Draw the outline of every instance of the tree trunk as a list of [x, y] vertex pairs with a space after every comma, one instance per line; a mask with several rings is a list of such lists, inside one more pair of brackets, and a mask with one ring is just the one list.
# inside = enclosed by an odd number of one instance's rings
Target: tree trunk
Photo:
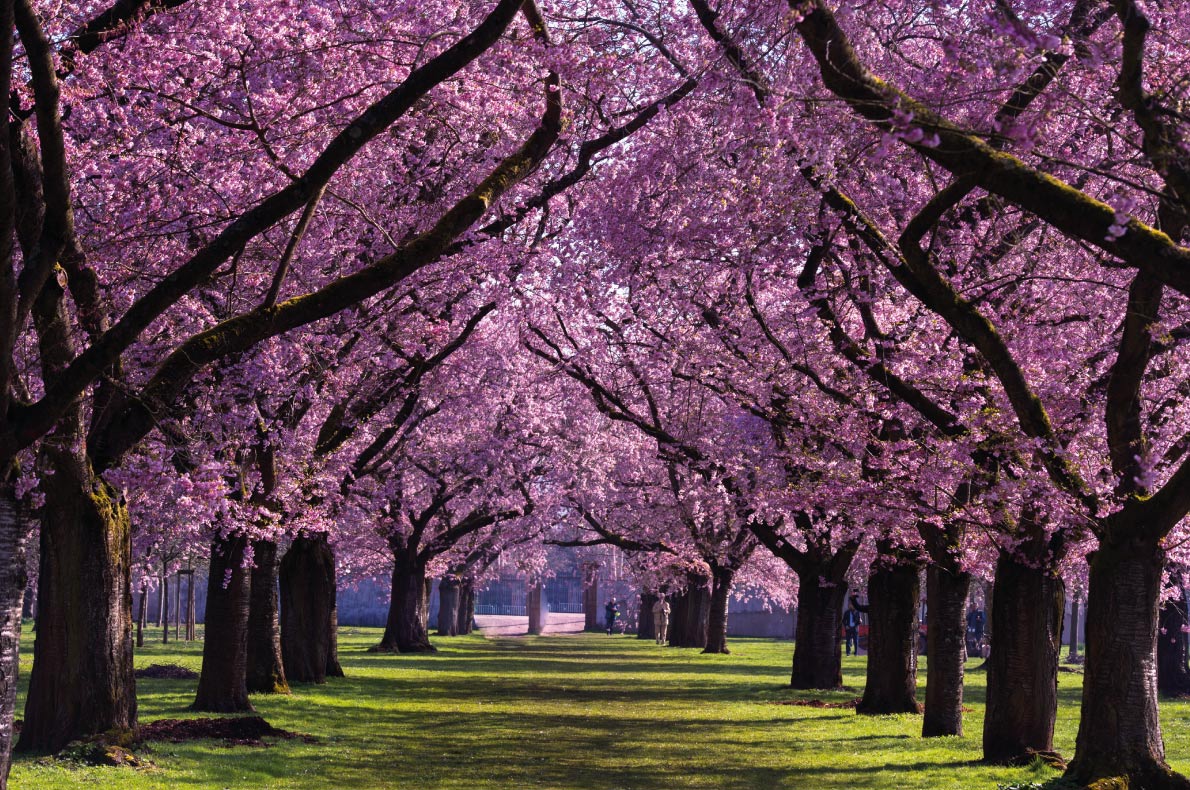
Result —
[[281, 652], [278, 606], [278, 572], [277, 544], [270, 540], [258, 540], [253, 542], [254, 565], [251, 572], [247, 644], [247, 665], [246, 684], [249, 693], [289, 693]]
[[1176, 572], [1170, 575], [1175, 588], [1175, 596], [1162, 603], [1159, 614], [1157, 650], [1157, 681], [1159, 694], [1169, 696], [1182, 696], [1190, 693], [1190, 669], [1187, 665], [1187, 652], [1185, 628], [1187, 624], [1186, 599], [1180, 572]]
[[163, 644], [169, 643], [169, 618], [170, 614], [169, 607], [169, 597], [170, 587], [168, 574], [162, 572], [161, 600]]
[[22, 608], [27, 579], [26, 554], [27, 527], [11, 483], [0, 483], [0, 790], [6, 790], [11, 760], [18, 674]]
[[458, 636], [460, 593], [460, 581], [454, 576], [444, 576], [439, 581], [439, 607], [437, 623], [437, 636]]
[[1060, 656], [1065, 584], [1051, 571], [1024, 564], [1008, 552], [1000, 552], [995, 572], [995, 591], [991, 619], [997, 637], [992, 643], [988, 660], [987, 699], [983, 736], [984, 760], [995, 763], [1030, 761], [1033, 752], [1052, 752], [1057, 706], [1057, 669]]
[[584, 574], [583, 597], [584, 631], [600, 631], [598, 620], [598, 563], [584, 563], [583, 568]]
[[174, 633], [175, 641], [181, 641], [182, 601], [181, 595], [182, 589], [182, 574], [180, 570], [176, 575], [177, 579], [176, 583], [175, 598], [175, 628]]
[[707, 644], [707, 633], [711, 592], [709, 583], [705, 577], [695, 573], [688, 573], [686, 590], [675, 596], [672, 606], [669, 634], [669, 646], [706, 649]]
[[225, 713], [254, 710], [248, 699], [247, 682], [247, 643], [251, 588], [251, 573], [244, 565], [247, 537], [237, 535], [218, 539], [212, 544], [206, 604], [205, 634], [201, 672], [193, 710]]
[[471, 579], [467, 579], [460, 582], [459, 593], [459, 601], [458, 622], [456, 630], [458, 635], [466, 635], [472, 633], [475, 619], [475, 582]]
[[39, 580], [40, 612], [32, 670], [18, 749], [32, 751], [57, 751], [73, 740], [108, 731], [128, 731], [136, 728], [137, 707], [133, 661], [130, 522], [119, 493], [92, 472], [88, 461], [53, 443], [43, 445], [44, 462], [53, 472], [40, 478], [46, 502], [41, 510], [41, 546]]
[[526, 604], [528, 619], [528, 635], [539, 635], [543, 633], [544, 625], [544, 613], [542, 604], [543, 590], [542, 584], [538, 582], [530, 585], [527, 591]]
[[1075, 753], [1066, 776], [1080, 784], [1102, 788], [1141, 788], [1148, 790], [1190, 787], [1190, 781], [1172, 771], [1166, 762], [1158, 712], [1156, 650], [1158, 631], [1158, 606], [1165, 553], [1157, 541], [1138, 538], [1126, 543], [1101, 542], [1097, 551], [1091, 553], [1086, 621], [1086, 658], [1080, 722]]
[[927, 604], [929, 623], [927, 634], [927, 682], [922, 737], [963, 736], [963, 721], [962, 717], [964, 670], [966, 658], [965, 627], [965, 613], [971, 578], [969, 574], [932, 563], [927, 570]]
[[704, 653], [717, 653], [726, 654], [730, 653], [727, 644], [727, 631], [729, 602], [735, 570], [715, 566], [713, 570], [711, 594], [708, 603], [709, 607], [708, 611], [707, 628]]
[[158, 600], [158, 604], [154, 626], [158, 628], [162, 626], [166, 616], [165, 610], [168, 587], [167, 576], [163, 568], [162, 572], [159, 576], [159, 584], [158, 588], [159, 592]]
[[386, 627], [381, 642], [371, 650], [379, 652], [395, 652], [402, 653], [435, 652], [436, 648], [430, 643], [424, 626], [426, 602], [425, 595], [425, 562], [414, 557], [402, 556], [403, 552], [398, 552], [392, 575], [392, 590]]
[[640, 611], [637, 628], [637, 638], [653, 640], [656, 636], [656, 627], [654, 615], [652, 608], [658, 599], [658, 595], [654, 593], [642, 592], [640, 596]]
[[196, 641], [196, 630], [195, 581], [195, 571], [191, 568], [187, 574], [187, 603], [186, 626], [186, 637], [187, 641]]
[[840, 633], [842, 610], [847, 589], [844, 584], [821, 583], [827, 576], [827, 568], [814, 565], [799, 574], [796, 635], [792, 666], [791, 686], [796, 689], [834, 689], [842, 686]]
[[856, 710], [859, 714], [919, 713], [921, 709], [916, 699], [918, 620], [918, 606], [920, 595], [919, 571], [916, 563], [883, 550], [873, 562], [868, 584], [869, 607], [868, 655], [865, 690]]
[[136, 647], [140, 648], [144, 646], [144, 629], [147, 613], [148, 586], [147, 582], [142, 585], [139, 602], [136, 626]]
[[1069, 639], [1068, 641], [1069, 649], [1066, 661], [1070, 663], [1077, 663], [1082, 661], [1079, 655], [1079, 635], [1080, 615], [1079, 598], [1077, 594], [1072, 598], [1071, 607], [1071, 622], [1069, 626]]
[[281, 650], [285, 675], [290, 682], [324, 683], [328, 676], [341, 676], [335, 644], [335, 576], [334, 559], [325, 532], [310, 537], [302, 536], [295, 538], [280, 563]]

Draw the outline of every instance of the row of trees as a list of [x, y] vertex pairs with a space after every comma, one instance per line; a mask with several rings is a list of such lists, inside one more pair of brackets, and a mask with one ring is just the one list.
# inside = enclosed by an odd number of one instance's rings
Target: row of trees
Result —
[[37, 534], [38, 635], [20, 742], [34, 751], [137, 722], [132, 662], [132, 585], [182, 556], [206, 556], [210, 569], [200, 709], [244, 709], [249, 693], [334, 674], [334, 579], [391, 571], [394, 596], [380, 650], [426, 651], [425, 579], [448, 579], [443, 633], [458, 629], [469, 586], [501, 554], [538, 573], [549, 542], [626, 548], [649, 591], [678, 594], [676, 641], [723, 652], [732, 589], [798, 600], [793, 686], [826, 689], [840, 684], [839, 617], [848, 580], [866, 575], [876, 629], [863, 710], [916, 710], [911, 628], [922, 566], [931, 615], [924, 736], [962, 732], [963, 611], [973, 577], [995, 578], [984, 753], [997, 761], [1051, 749], [1063, 600], [1068, 581], [1088, 589], [1086, 670], [1081, 725], [1069, 776], [1086, 786], [1120, 777], [1138, 787], [1187, 786], [1165, 763], [1157, 706], [1158, 604], [1181, 557], [1190, 502], [1186, 373], [1190, 159], [1184, 133], [1187, 7], [1120, 0], [908, 0], [839, 4], [818, 0], [594, 0], [573, 8], [510, 0], [378, 9], [369, 4], [119, 0], [111, 6], [0, 0], [0, 78], [10, 99], [9, 134], [0, 139], [0, 775], [5, 775], [11, 741], [27, 535]]

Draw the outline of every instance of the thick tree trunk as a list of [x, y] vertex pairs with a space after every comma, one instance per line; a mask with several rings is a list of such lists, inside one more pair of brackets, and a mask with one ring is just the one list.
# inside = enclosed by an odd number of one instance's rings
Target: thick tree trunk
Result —
[[1080, 722], [1075, 753], [1066, 777], [1084, 785], [1100, 788], [1141, 788], [1148, 790], [1190, 787], [1190, 782], [1166, 765], [1158, 712], [1156, 649], [1158, 633], [1158, 608], [1164, 553], [1158, 542], [1138, 538], [1128, 543], [1114, 544], [1103, 541], [1091, 556], [1086, 621], [1086, 658]]
[[1176, 587], [1174, 596], [1161, 605], [1159, 616], [1157, 650], [1157, 681], [1159, 694], [1169, 696], [1182, 696], [1190, 693], [1190, 669], [1187, 665], [1187, 650], [1185, 628], [1187, 624], [1186, 598], [1180, 573], [1174, 573], [1171, 579]]
[[598, 618], [599, 614], [598, 609], [598, 564], [592, 563], [584, 563], [583, 568], [584, 574], [583, 595], [584, 631], [598, 631], [602, 630], [599, 625]]
[[735, 570], [715, 566], [713, 572], [707, 623], [707, 632], [704, 653], [719, 653], [726, 654], [730, 652], [727, 645], [727, 631], [729, 602]]
[[12, 484], [5, 482], [0, 485], [0, 790], [6, 790], [11, 760], [18, 673], [22, 607], [27, 580], [26, 551], [27, 529]]
[[918, 611], [920, 588], [918, 566], [911, 561], [881, 552], [873, 562], [868, 583], [869, 608], [868, 656], [865, 690], [856, 710], [860, 714], [918, 713], [921, 709], [916, 698]]
[[144, 629], [147, 613], [148, 584], [146, 583], [141, 587], [136, 625], [136, 647], [140, 648], [144, 646]]
[[250, 693], [290, 693], [282, 658], [278, 612], [278, 581], [279, 567], [276, 542], [268, 540], [253, 541], [254, 566], [251, 571], [248, 629], [246, 686]]
[[295, 538], [280, 563], [280, 612], [281, 651], [285, 675], [290, 682], [324, 683], [327, 677], [343, 676], [337, 662], [335, 607], [335, 575], [334, 560], [326, 533], [310, 537], [300, 536]]
[[472, 633], [475, 620], [475, 593], [474, 580], [467, 579], [460, 582], [459, 591], [459, 601], [458, 620], [456, 631], [457, 635], [466, 635]]
[[656, 636], [656, 627], [654, 615], [652, 608], [658, 599], [658, 594], [643, 591], [640, 595], [640, 611], [637, 629], [637, 638], [653, 640]]
[[212, 544], [207, 592], [203, 658], [197, 694], [191, 709], [198, 711], [221, 712], [237, 712], [254, 710], [248, 699], [247, 682], [247, 645], [251, 587], [251, 572], [243, 566], [248, 540], [242, 535], [218, 539]]
[[526, 604], [528, 619], [528, 634], [533, 635], [539, 635], [543, 633], [544, 626], [543, 595], [543, 587], [539, 582], [529, 585], [526, 596]]
[[413, 653], [437, 651], [429, 641], [424, 624], [426, 620], [425, 610], [426, 606], [425, 590], [426, 568], [424, 562], [414, 557], [397, 555], [392, 575], [392, 590], [386, 627], [381, 642], [372, 649], [379, 652]]
[[71, 741], [100, 732], [135, 730], [137, 707], [133, 666], [130, 519], [117, 491], [92, 473], [88, 462], [79, 459], [72, 450], [50, 445], [42, 449], [53, 472], [40, 478], [46, 501], [41, 512], [41, 565], [39, 575], [40, 614], [24, 720], [18, 748], [30, 751], [57, 751]]
[[1000, 552], [996, 566], [994, 598], [991, 619], [996, 636], [988, 659], [987, 700], [983, 736], [984, 760], [996, 763], [1027, 761], [1033, 752], [1052, 752], [1057, 706], [1057, 669], [1060, 657], [1064, 600], [1064, 585], [1060, 577], [1044, 568], [1029, 567], [1008, 552]]
[[833, 689], [842, 686], [840, 628], [846, 588], [843, 584], [821, 583], [827, 576], [827, 568], [814, 566], [799, 574], [796, 635], [792, 666], [791, 686], [796, 689]]
[[927, 570], [927, 604], [929, 623], [927, 634], [927, 683], [922, 732], [923, 737], [963, 735], [963, 720], [962, 716], [964, 669], [966, 659], [965, 612], [972, 578], [967, 573], [931, 564]]
[[707, 643], [707, 632], [710, 609], [711, 590], [707, 579], [700, 575], [692, 573], [687, 575], [687, 585], [684, 591], [675, 597], [672, 606], [669, 634], [669, 646], [706, 649]]
[[460, 593], [460, 583], [458, 579], [452, 576], [444, 576], [439, 581], [439, 606], [437, 622], [437, 636], [458, 636]]

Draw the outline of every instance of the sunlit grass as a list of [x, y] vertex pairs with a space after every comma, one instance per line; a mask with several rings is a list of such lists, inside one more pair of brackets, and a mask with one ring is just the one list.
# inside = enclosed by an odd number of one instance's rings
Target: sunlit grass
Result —
[[[792, 644], [765, 640], [733, 640], [731, 656], [702, 656], [698, 651], [666, 649], [633, 638], [596, 635], [488, 640], [478, 636], [436, 640], [441, 652], [430, 657], [366, 654], [380, 632], [348, 628], [339, 639], [346, 678], [323, 686], [298, 687], [290, 697], [256, 696], [252, 701], [273, 726], [317, 736], [319, 742], [280, 741], [268, 748], [224, 747], [214, 742], [152, 745], [153, 770], [69, 768], [22, 756], [14, 767], [13, 786], [19, 790], [69, 787], [182, 788], [419, 788], [567, 788], [601, 790], [620, 788], [995, 788], [998, 783], [1043, 781], [1056, 774], [1044, 767], [1009, 769], [978, 764], [984, 692], [983, 673], [968, 674], [966, 738], [919, 739], [920, 716], [859, 717], [851, 710], [775, 705], [776, 701], [815, 696], [786, 688]], [[188, 716], [196, 682], [147, 680], [139, 681], [141, 720]], [[1163, 706], [1167, 748], [1175, 767], [1190, 771], [1190, 704], [1178, 702]], [[1063, 674], [1057, 748], [1069, 756], [1076, 733], [1079, 675]], [[137, 652], [136, 664], [175, 663], [199, 669], [199, 645], [154, 643]], [[834, 701], [856, 696], [863, 682], [863, 659], [845, 659], [845, 682], [857, 690], [816, 695]]]

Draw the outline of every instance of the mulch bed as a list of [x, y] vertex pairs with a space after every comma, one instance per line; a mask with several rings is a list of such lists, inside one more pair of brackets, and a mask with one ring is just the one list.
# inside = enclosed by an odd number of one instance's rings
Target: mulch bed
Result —
[[839, 702], [830, 702], [818, 699], [806, 699], [782, 700], [771, 702], [775, 705], [800, 706], [825, 709], [852, 709], [856, 708], [862, 697], [857, 697], [853, 699]]
[[140, 725], [138, 738], [143, 741], [166, 741], [176, 743], [204, 739], [222, 740], [225, 746], [269, 746], [262, 738], [301, 739], [309, 744], [316, 741], [315, 737], [274, 728], [259, 716], [226, 718], [164, 719]]
[[183, 680], [197, 679], [200, 675], [192, 670], [175, 664], [154, 664], [135, 671], [135, 678], [140, 679], [160, 679]]

